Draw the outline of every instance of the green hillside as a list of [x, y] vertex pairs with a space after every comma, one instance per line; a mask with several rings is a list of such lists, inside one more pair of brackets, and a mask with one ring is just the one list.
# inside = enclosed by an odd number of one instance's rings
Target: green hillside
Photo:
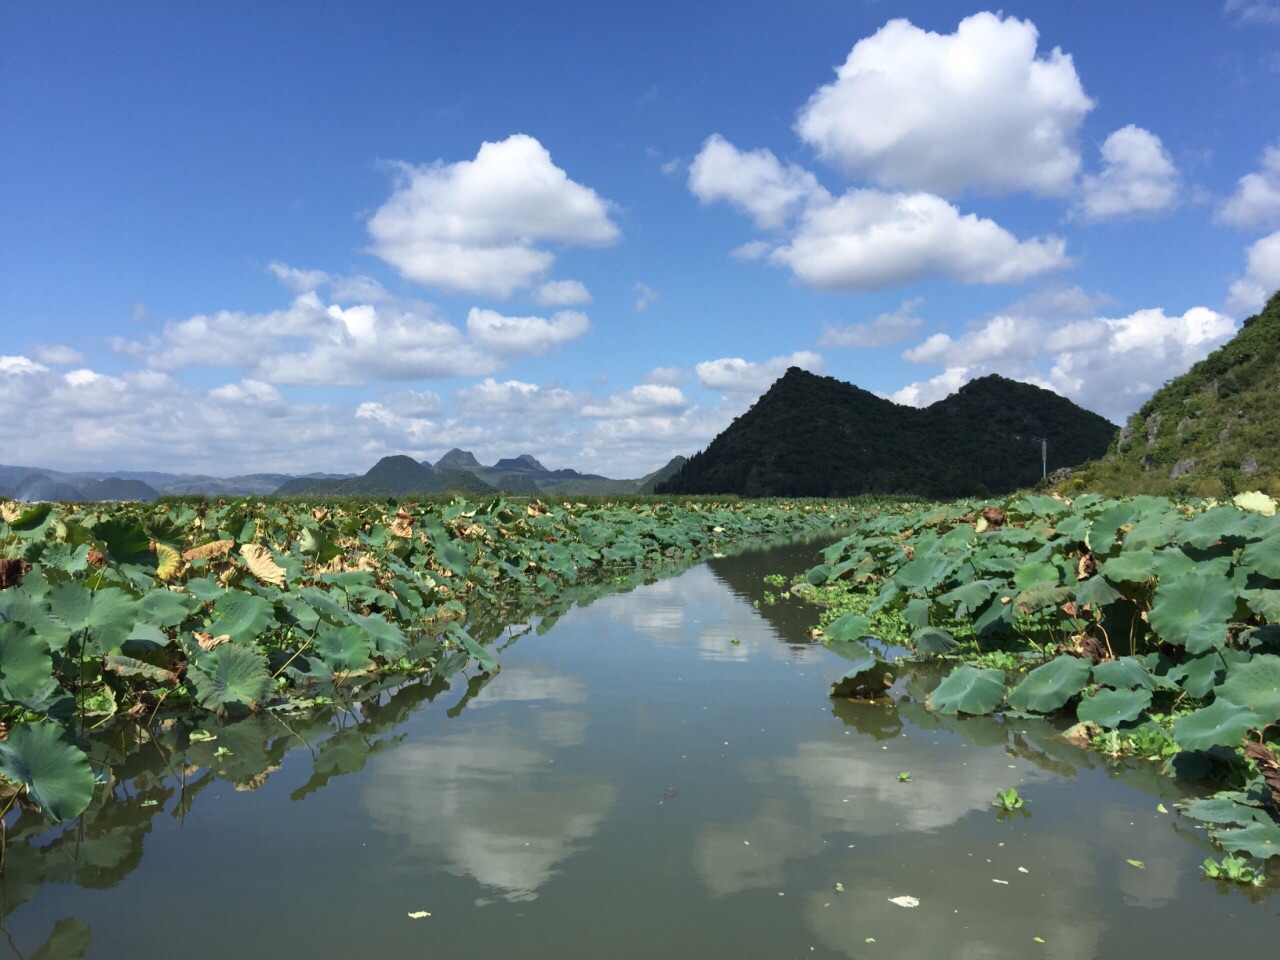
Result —
[[363, 476], [339, 480], [297, 478], [281, 486], [276, 492], [279, 496], [316, 495], [344, 496], [349, 495], [375, 495], [398, 496], [452, 492], [481, 496], [494, 493], [494, 488], [466, 470], [450, 469], [437, 470], [421, 464], [408, 456], [399, 455], [382, 458]]
[[1038, 482], [1042, 471], [1040, 438], [1047, 438], [1050, 470], [1103, 454], [1114, 434], [1115, 425], [1048, 390], [993, 375], [974, 380], [949, 397], [924, 409], [900, 406], [853, 385], [791, 367], [759, 401], [669, 479], [657, 485], [656, 493], [734, 494], [750, 496], [844, 496], [875, 493], [897, 493], [939, 498], [1006, 492]]
[[1247, 320], [1233, 339], [1156, 392], [1127, 422], [1102, 460], [1082, 466], [1065, 486], [1069, 489], [1094, 489], [1113, 495], [1144, 493], [1227, 496], [1250, 489], [1280, 495], [1280, 294], [1274, 294], [1261, 312]]

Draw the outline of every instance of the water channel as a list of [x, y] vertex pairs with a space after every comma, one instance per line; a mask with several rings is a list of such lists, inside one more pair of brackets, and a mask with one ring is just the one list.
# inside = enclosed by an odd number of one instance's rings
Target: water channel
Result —
[[[908, 696], [895, 706], [832, 702], [826, 692], [844, 664], [808, 638], [817, 610], [793, 600], [764, 603], [766, 574], [809, 567], [816, 547], [801, 544], [725, 557], [568, 611], [546, 632], [514, 629], [497, 643], [502, 670], [491, 682], [414, 683], [347, 712], [255, 717], [211, 731], [218, 739], [185, 747], [179, 764], [157, 743], [103, 743], [99, 754], [116, 765], [105, 795], [77, 822], [50, 831], [25, 816], [9, 834], [0, 905], [4, 918], [0, 954], [24, 958], [487, 958], [922, 957], [977, 958], [1262, 957], [1274, 951], [1280, 896], [1202, 879], [1198, 864], [1215, 850], [1174, 805], [1184, 794], [1146, 762], [1113, 762], [1064, 742], [1044, 722], [937, 718]], [[1002, 818], [992, 804], [997, 789], [1009, 786], [1028, 800], [1023, 810]]]

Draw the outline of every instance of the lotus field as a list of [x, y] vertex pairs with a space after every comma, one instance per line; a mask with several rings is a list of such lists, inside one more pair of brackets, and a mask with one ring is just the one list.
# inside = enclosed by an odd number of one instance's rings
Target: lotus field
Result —
[[1270, 742], [1280, 739], [1280, 519], [1270, 498], [1246, 493], [1231, 503], [1181, 504], [1153, 496], [1111, 501], [1092, 494], [1073, 501], [1041, 495], [1015, 497], [997, 505], [989, 501], [872, 510], [792, 589], [828, 605], [823, 642], [854, 665], [831, 689], [835, 697], [909, 696], [894, 682], [909, 669], [898, 654], [957, 663], [926, 697], [929, 710], [952, 714], [1040, 715], [1074, 725], [1064, 734], [1109, 753], [1144, 756], [1164, 763], [1169, 774], [1226, 788], [1188, 805], [1185, 813], [1210, 825], [1210, 835], [1227, 850], [1264, 858], [1280, 854], [1280, 760]]
[[0, 509], [0, 772], [9, 783], [0, 803], [37, 807], [48, 820], [59, 821], [81, 814], [109, 772], [91, 766], [87, 738], [122, 722], [151, 728], [180, 717], [197, 731], [200, 715], [305, 710], [405, 675], [442, 679], [467, 667], [488, 675], [499, 668], [484, 642], [536, 610], [553, 613], [568, 587], [697, 559], [733, 542], [827, 530], [853, 521], [861, 507], [847, 503], [743, 503], [515, 504], [500, 499], [487, 503], [301, 505], [255, 501], [70, 506], [5, 502]]

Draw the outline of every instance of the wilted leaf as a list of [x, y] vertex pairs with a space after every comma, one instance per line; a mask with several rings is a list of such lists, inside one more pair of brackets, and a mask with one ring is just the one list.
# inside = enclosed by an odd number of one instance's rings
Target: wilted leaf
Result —
[[176, 579], [181, 575], [184, 565], [182, 558], [177, 550], [165, 544], [157, 543], [156, 549], [159, 562], [157, 568], [156, 575], [159, 580], [168, 582]]
[[231, 539], [225, 539], [204, 544], [186, 551], [182, 554], [183, 558], [189, 561], [216, 558], [227, 554], [235, 547], [235, 541]]
[[286, 580], [286, 571], [275, 562], [273, 555], [269, 549], [259, 544], [248, 543], [241, 546], [240, 552], [251, 572], [259, 581], [283, 588]]
[[1257, 512], [1264, 516], [1272, 516], [1276, 515], [1277, 503], [1273, 498], [1257, 491], [1237, 494], [1232, 501], [1238, 508]]

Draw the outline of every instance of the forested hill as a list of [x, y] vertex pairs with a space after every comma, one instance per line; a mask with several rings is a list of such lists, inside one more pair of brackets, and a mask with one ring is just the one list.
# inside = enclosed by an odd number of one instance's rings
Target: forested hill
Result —
[[956, 393], [924, 409], [898, 405], [851, 384], [792, 367], [749, 409], [656, 490], [660, 493], [716, 493], [755, 496], [843, 496], [870, 493], [900, 493], [939, 498], [1006, 492], [1035, 483], [1041, 477], [1041, 438], [1047, 439], [1049, 471], [1098, 457], [1105, 452], [1117, 429], [1112, 423], [1050, 391], [993, 375], [969, 382]]
[[1275, 293], [1260, 313], [1246, 320], [1233, 339], [1156, 392], [1127, 422], [1104, 461], [1080, 469], [1075, 484], [1114, 495], [1143, 493], [1229, 496], [1254, 489], [1280, 496], [1280, 294]]

